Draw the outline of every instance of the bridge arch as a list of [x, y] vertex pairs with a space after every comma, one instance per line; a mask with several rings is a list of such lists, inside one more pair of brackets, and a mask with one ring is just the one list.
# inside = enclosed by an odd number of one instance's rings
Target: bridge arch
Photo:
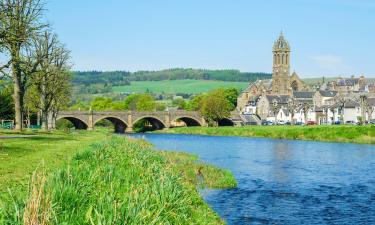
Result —
[[125, 133], [125, 131], [128, 126], [126, 122], [120, 118], [119, 118], [115, 116], [104, 116], [96, 120], [93, 124], [94, 126], [99, 122], [105, 120], [106, 120], [112, 123], [114, 127], [115, 131], [115, 133]]
[[187, 127], [198, 126], [202, 126], [202, 123], [198, 120], [192, 117], [186, 116], [180, 116], [182, 117], [178, 117], [172, 122], [177, 122], [179, 120], [184, 122], [185, 123]]
[[79, 118], [71, 116], [66, 116], [62, 117], [58, 117], [56, 121], [62, 120], [63, 119], [67, 120], [73, 124], [75, 128], [75, 129], [80, 130], [87, 130], [88, 128], [88, 124], [83, 120]]
[[156, 130], [161, 130], [167, 127], [165, 123], [160, 119], [156, 117], [152, 116], [142, 116], [144, 117], [137, 118], [133, 123], [133, 130], [139, 132], [151, 131]]
[[234, 126], [234, 122], [232, 120], [228, 118], [224, 118], [218, 121], [218, 126]]

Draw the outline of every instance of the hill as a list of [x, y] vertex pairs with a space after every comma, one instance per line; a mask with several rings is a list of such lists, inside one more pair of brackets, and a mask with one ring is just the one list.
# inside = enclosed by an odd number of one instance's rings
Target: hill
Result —
[[113, 92], [118, 93], [141, 93], [150, 92], [160, 94], [176, 94], [180, 93], [191, 94], [197, 94], [210, 91], [214, 89], [232, 87], [236, 88], [240, 90], [245, 88], [248, 86], [248, 82], [235, 82], [223, 81], [201, 80], [164, 80], [162, 81], [135, 81], [131, 82], [131, 85], [123, 86], [114, 86], [112, 89]]

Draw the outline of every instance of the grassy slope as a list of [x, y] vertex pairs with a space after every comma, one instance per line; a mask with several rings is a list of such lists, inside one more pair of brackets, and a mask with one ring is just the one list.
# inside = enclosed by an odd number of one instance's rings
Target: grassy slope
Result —
[[[46, 169], [49, 170], [60, 167], [65, 163], [79, 150], [86, 147], [91, 143], [101, 138], [105, 138], [104, 133], [93, 132], [89, 133], [85, 132], [81, 132], [68, 135], [63, 133], [45, 134], [38, 134], [38, 136], [13, 139], [8, 139], [0, 140], [0, 192], [6, 191], [7, 187], [16, 187], [23, 189], [29, 179], [30, 174], [43, 162]], [[0, 131], [0, 135], [20, 135], [17, 133], [6, 131]]]
[[342, 142], [368, 144], [375, 144], [375, 126], [303, 126], [251, 126], [247, 127], [217, 127], [213, 128], [201, 127], [176, 128], [160, 132], [180, 134], [195, 134], [206, 135], [229, 136], [261, 137], [285, 139], [305, 140], [309, 140], [333, 142]]
[[[196, 189], [197, 185], [201, 183], [197, 176], [200, 172], [205, 179], [202, 185], [213, 188], [227, 188], [236, 186], [236, 182], [230, 172], [211, 166], [195, 162], [197, 157], [182, 153], [153, 151], [151, 145], [142, 141], [122, 138], [100, 132], [82, 132], [73, 134], [62, 134], [44, 135], [22, 139], [0, 140], [2, 144], [0, 152], [0, 191], [10, 187], [17, 198], [14, 202], [21, 210], [20, 217], [14, 217], [14, 210], [7, 194], [0, 195], [3, 199], [3, 205], [0, 197], [0, 223], [21, 223], [26, 193], [25, 187], [30, 175], [44, 158], [48, 177], [45, 190], [50, 200], [45, 211], [56, 216], [54, 223], [81, 224], [88, 223], [91, 219], [96, 225], [100, 221], [107, 224], [159, 224], [178, 223], [187, 224], [196, 223], [205, 224], [209, 223], [218, 224], [222, 223], [221, 219], [214, 213], [200, 197]], [[47, 171], [56, 171], [51, 174]], [[57, 168], [63, 168], [57, 172]]]
[[162, 93], [162, 92], [171, 94], [180, 93], [187, 93], [196, 94], [200, 93], [207, 92], [214, 89], [226, 87], [232, 87], [240, 89], [244, 89], [248, 86], [248, 82], [233, 82], [215, 81], [193, 80], [166, 80], [164, 81], [137, 81], [131, 82], [131, 86], [121, 86], [113, 87], [113, 92], [131, 92], [144, 93], [148, 90], [154, 93]]

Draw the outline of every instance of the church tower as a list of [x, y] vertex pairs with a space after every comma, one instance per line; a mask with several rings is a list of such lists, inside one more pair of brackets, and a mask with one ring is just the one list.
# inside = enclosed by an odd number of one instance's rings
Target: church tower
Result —
[[285, 40], [282, 31], [278, 39], [274, 44], [273, 49], [273, 64], [272, 87], [272, 94], [279, 95], [290, 95], [292, 91], [290, 85], [290, 48], [289, 43]]

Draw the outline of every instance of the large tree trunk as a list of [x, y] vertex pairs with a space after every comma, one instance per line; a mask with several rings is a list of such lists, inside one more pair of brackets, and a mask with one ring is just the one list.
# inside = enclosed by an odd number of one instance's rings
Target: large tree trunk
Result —
[[295, 125], [295, 121], [294, 118], [295, 114], [293, 113], [291, 113], [291, 125]]
[[42, 113], [42, 129], [46, 131], [48, 131], [49, 127], [48, 125], [49, 119], [49, 114], [48, 110], [43, 110]]
[[14, 102], [15, 108], [14, 106], [15, 112], [15, 130], [18, 131], [22, 131], [23, 125], [23, 107], [24, 89], [22, 81], [22, 72], [20, 66], [20, 46], [18, 45], [14, 45], [11, 50], [12, 62], [12, 73], [14, 93], [13, 96]]
[[13, 96], [15, 108], [15, 130], [18, 131], [22, 131], [23, 125], [23, 97], [21, 81], [21, 77], [19, 76], [19, 72], [14, 69], [13, 68], [14, 73], [13, 78], [14, 92]]

